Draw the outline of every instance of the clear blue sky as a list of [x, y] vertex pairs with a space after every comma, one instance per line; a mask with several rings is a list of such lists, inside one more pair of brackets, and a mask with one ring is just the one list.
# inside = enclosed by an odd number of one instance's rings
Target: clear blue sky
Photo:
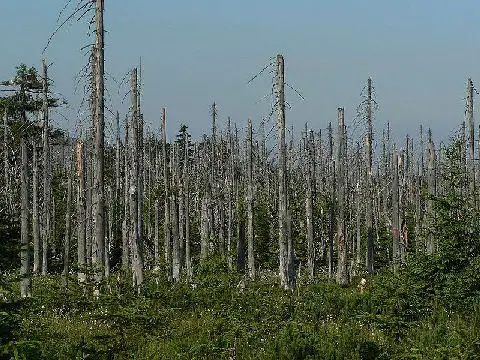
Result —
[[[346, 121], [351, 123], [361, 99], [360, 94], [369, 76], [373, 77], [379, 109], [375, 117], [377, 140], [387, 120], [391, 122], [394, 138], [402, 138], [407, 132], [416, 136], [420, 123], [432, 128], [436, 139], [445, 139], [463, 120], [467, 77], [472, 76], [474, 83], [480, 83], [480, 0], [449, 1], [443, 0], [329, 0], [245, 0], [241, 1], [213, 0], [141, 1], [105, 0], [106, 56], [106, 71], [119, 81], [143, 57], [143, 110], [146, 119], [158, 130], [161, 106], [167, 107], [168, 133], [171, 138], [182, 123], [186, 123], [195, 137], [210, 131], [209, 105], [215, 100], [218, 104], [220, 123], [224, 125], [227, 115], [243, 130], [249, 117], [256, 127], [269, 110], [270, 100], [258, 101], [270, 91], [271, 78], [267, 74], [249, 86], [245, 83], [277, 53], [284, 54], [286, 63], [286, 80], [304, 95], [305, 100], [300, 100], [291, 90], [286, 94], [292, 108], [287, 114], [287, 125], [300, 129], [307, 120], [313, 129], [325, 128], [329, 121], [336, 121], [336, 107], [345, 107]], [[58, 14], [68, 0], [2, 0], [0, 6], [3, 34], [0, 62], [0, 78], [9, 78], [20, 61], [39, 68], [44, 46], [56, 26]], [[51, 63], [50, 75], [55, 82], [55, 91], [62, 93], [70, 101], [71, 109], [53, 116], [56, 123], [69, 129], [78, 128], [76, 112], [83, 92], [74, 93], [75, 75], [87, 61], [80, 48], [94, 41], [87, 36], [88, 25], [85, 19], [64, 27], [54, 38], [45, 55]], [[128, 106], [120, 102], [126, 91], [125, 85], [119, 90], [114, 81], [109, 78], [107, 85], [109, 92], [108, 108], [119, 109], [123, 118]], [[75, 0], [62, 19], [74, 8]]]

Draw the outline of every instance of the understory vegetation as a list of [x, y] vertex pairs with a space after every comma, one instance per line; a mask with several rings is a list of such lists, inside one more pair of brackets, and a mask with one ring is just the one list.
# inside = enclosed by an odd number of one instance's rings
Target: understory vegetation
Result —
[[196, 280], [196, 288], [190, 284], [171, 284], [151, 273], [140, 297], [125, 284], [113, 280], [104, 287], [109, 290], [95, 298], [84, 295], [87, 289], [81, 288], [73, 281], [66, 292], [58, 277], [37, 277], [33, 285], [38, 296], [20, 300], [8, 281], [2, 284], [4, 295], [9, 300], [1, 304], [0, 323], [1, 359], [251, 359], [480, 359], [480, 314], [478, 300], [478, 277], [476, 284], [477, 290], [459, 294], [468, 290], [460, 275], [455, 288], [443, 288], [448, 282], [448, 270], [438, 275], [445, 278], [444, 283], [435, 285], [430, 281], [428, 272], [438, 265], [434, 261], [426, 260], [421, 263], [396, 275], [388, 273], [367, 280], [367, 285], [362, 294], [356, 285], [345, 287], [326, 281], [300, 286], [293, 292], [284, 290], [266, 278], [252, 283], [229, 271], [220, 261], [208, 262]]

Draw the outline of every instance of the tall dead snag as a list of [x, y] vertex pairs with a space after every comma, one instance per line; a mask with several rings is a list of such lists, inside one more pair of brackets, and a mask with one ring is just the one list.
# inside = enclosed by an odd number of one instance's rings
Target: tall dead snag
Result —
[[340, 284], [345, 284], [348, 282], [347, 259], [346, 225], [345, 220], [345, 147], [344, 108], [338, 108], [338, 138], [337, 161], [338, 166], [337, 179], [337, 195], [338, 209], [337, 232], [337, 242], [338, 252], [336, 281]]
[[115, 220], [114, 231], [115, 237], [116, 239], [119, 233], [117, 228], [120, 224], [120, 212], [122, 208], [121, 185], [121, 149], [120, 126], [120, 118], [117, 110], [116, 117], [116, 137], [115, 160], [115, 205], [114, 222]]
[[286, 161], [285, 123], [285, 102], [284, 87], [285, 83], [284, 78], [284, 59], [282, 55], [277, 55], [276, 62], [276, 106], [277, 116], [278, 138], [278, 186], [279, 191], [278, 212], [279, 240], [279, 272], [281, 285], [286, 288], [293, 289], [295, 285], [295, 276], [293, 264], [293, 244], [288, 243], [293, 241], [288, 231], [288, 210], [287, 206], [288, 202], [287, 186]]
[[130, 267], [130, 246], [129, 246], [131, 230], [130, 227], [130, 221], [129, 190], [130, 178], [129, 174], [130, 170], [130, 163], [129, 159], [130, 155], [129, 147], [130, 142], [129, 137], [130, 136], [129, 129], [129, 121], [127, 116], [125, 122], [125, 130], [124, 161], [124, 209], [123, 207], [124, 214], [122, 224], [122, 270], [125, 274], [129, 271]]
[[170, 197], [171, 224], [172, 238], [172, 279], [177, 283], [180, 279], [181, 263], [180, 259], [181, 255], [180, 250], [179, 223], [178, 213], [177, 206], [177, 200], [178, 190], [177, 186], [178, 182], [178, 143], [173, 143], [171, 149], [171, 153], [170, 160], [172, 172], [172, 190]]
[[154, 269], [157, 270], [159, 263], [159, 203], [158, 199], [155, 199], [154, 208]]
[[78, 282], [84, 282], [85, 280], [86, 239], [86, 215], [85, 192], [85, 154], [84, 143], [80, 141], [76, 146], [76, 165], [78, 182], [77, 199], [77, 255], [78, 277]]
[[248, 254], [248, 267], [249, 277], [253, 279], [255, 276], [254, 251], [254, 239], [253, 216], [253, 182], [252, 159], [252, 123], [250, 119], [248, 120], [247, 141], [247, 152], [246, 156], [247, 168], [247, 192], [246, 196], [247, 208], [247, 232]]
[[49, 127], [48, 104], [48, 77], [45, 59], [42, 59], [43, 78], [42, 79], [43, 89], [42, 93], [43, 97], [42, 101], [43, 129], [42, 137], [43, 143], [43, 219], [42, 254], [42, 275], [46, 275], [48, 270], [48, 261], [47, 257], [48, 253], [48, 245], [51, 235], [51, 211], [50, 207], [51, 203], [51, 175], [50, 152], [50, 146], [48, 129]]
[[104, 208], [105, 204], [104, 175], [104, 23], [103, 19], [104, 5], [104, 0], [96, 0], [95, 16], [96, 24], [95, 63], [95, 108], [94, 131], [95, 140], [94, 147], [94, 182], [93, 186], [94, 192], [93, 210], [94, 222], [94, 239], [92, 243], [92, 264], [95, 268], [96, 280], [99, 281], [103, 276], [101, 269], [104, 265], [105, 218], [104, 220], [105, 212]]
[[313, 220], [313, 204], [315, 181], [315, 158], [314, 135], [313, 130], [308, 133], [306, 127], [305, 140], [305, 151], [307, 155], [306, 170], [306, 181], [307, 185], [306, 202], [306, 217], [307, 239], [307, 261], [308, 275], [310, 279], [313, 279], [315, 272], [315, 254]]
[[68, 171], [67, 190], [67, 199], [65, 219], [65, 224], [64, 247], [64, 270], [63, 268], [64, 284], [66, 288], [68, 281], [69, 269], [70, 247], [71, 225], [71, 219], [72, 185], [72, 176], [71, 171]]
[[[427, 179], [429, 199], [427, 201], [427, 211], [430, 221], [432, 221], [434, 216], [433, 201], [432, 197], [436, 195], [436, 178], [435, 169], [436, 165], [435, 152], [435, 147], [433, 142], [432, 137], [431, 129], [429, 129], [428, 134], [428, 179]], [[432, 254], [435, 250], [435, 241], [433, 237], [433, 234], [429, 233], [426, 246], [427, 254]]]
[[234, 171], [234, 186], [236, 206], [235, 209], [237, 224], [237, 271], [242, 273], [245, 269], [245, 230], [244, 211], [241, 200], [241, 193], [243, 193], [242, 178], [243, 171], [240, 159], [240, 149], [238, 135], [238, 130], [235, 124], [234, 157], [233, 161]]
[[[138, 238], [138, 242], [139, 246], [138, 250], [141, 254], [142, 251], [144, 231], [144, 224], [143, 209], [144, 197], [145, 187], [144, 189], [145, 181], [145, 177], [144, 170], [145, 172], [144, 159], [144, 140], [143, 142], [144, 125], [143, 116], [140, 112], [139, 104], [137, 106], [137, 150], [136, 148], [137, 158], [137, 198]], [[137, 98], [140, 104], [140, 97], [137, 92]]]
[[[207, 188], [208, 210], [208, 218], [210, 230], [209, 243], [212, 239], [211, 238], [218, 236], [217, 225], [216, 223], [218, 219], [217, 214], [217, 199], [217, 183], [216, 179], [217, 173], [217, 155], [216, 149], [217, 145], [216, 138], [216, 131], [217, 127], [216, 123], [217, 117], [217, 112], [216, 103], [214, 102], [211, 109], [212, 121], [212, 132], [210, 158], [209, 156], [210, 162], [209, 168], [210, 170], [209, 184]], [[220, 248], [223, 246], [220, 244]], [[215, 249], [215, 251], [219, 250], [219, 249]]]
[[232, 204], [233, 200], [234, 182], [234, 158], [233, 139], [231, 131], [231, 121], [229, 116], [228, 118], [227, 125], [228, 147], [229, 158], [228, 163], [229, 170], [228, 171], [228, 189], [227, 200], [228, 204], [227, 229], [227, 260], [229, 269], [231, 270], [233, 266], [231, 253], [232, 249], [233, 222], [233, 208]]
[[359, 274], [359, 271], [361, 267], [361, 248], [362, 213], [362, 209], [361, 198], [366, 190], [361, 186], [364, 186], [365, 182], [362, 176], [363, 172], [361, 160], [361, 150], [360, 143], [357, 141], [357, 145], [355, 157], [356, 158], [355, 165], [355, 177], [354, 184], [355, 190], [353, 191], [355, 215], [356, 225], [355, 223], [356, 233], [356, 238], [355, 251], [352, 251], [355, 257], [355, 268], [353, 269], [355, 274]]
[[38, 202], [38, 164], [37, 145], [35, 141], [33, 143], [33, 182], [32, 186], [33, 196], [33, 211], [32, 215], [33, 229], [34, 251], [34, 260], [33, 271], [34, 275], [38, 275], [40, 271], [40, 244], [40, 228]]
[[473, 104], [473, 81], [469, 77], [467, 87], [467, 114], [469, 126], [469, 155], [468, 164], [469, 162], [468, 176], [470, 196], [473, 198], [473, 204], [475, 205], [476, 201], [475, 186], [475, 166], [474, 155], [475, 157], [474, 148], [475, 144], [474, 139], [474, 132], [475, 134], [473, 111], [474, 111]]
[[164, 240], [165, 260], [168, 271], [168, 277], [171, 278], [171, 239], [170, 222], [169, 199], [169, 178], [167, 157], [166, 130], [166, 113], [165, 108], [162, 108], [162, 121], [161, 125], [162, 139], [162, 147], [163, 169], [164, 193]]
[[373, 129], [372, 121], [373, 115], [372, 85], [372, 80], [369, 77], [367, 88], [367, 133], [365, 141], [366, 165], [366, 189], [365, 196], [367, 197], [366, 202], [366, 215], [367, 237], [367, 241], [366, 264], [368, 273], [373, 273], [374, 269], [373, 258], [374, 247], [373, 236], [373, 206], [372, 191], [373, 187], [372, 174], [372, 151]]
[[134, 68], [131, 75], [132, 111], [130, 130], [131, 135], [130, 140], [130, 183], [129, 187], [130, 207], [130, 216], [131, 224], [130, 228], [131, 232], [130, 240], [132, 255], [132, 268], [134, 276], [134, 281], [136, 286], [141, 286], [143, 282], [143, 263], [141, 253], [139, 228], [138, 195], [138, 179], [139, 173], [138, 159], [139, 155], [138, 148], [138, 98], [137, 75], [137, 69]]
[[392, 195], [392, 224], [393, 246], [393, 266], [394, 272], [398, 272], [400, 261], [400, 220], [399, 197], [399, 159], [397, 151], [394, 151], [392, 168], [393, 172]]
[[190, 164], [189, 157], [190, 159], [189, 150], [189, 136], [187, 132], [184, 132], [184, 162], [183, 171], [184, 193], [184, 199], [185, 231], [185, 264], [187, 279], [190, 281], [193, 275], [191, 255], [190, 232], [190, 174], [189, 168]]
[[22, 159], [21, 182], [21, 252], [20, 287], [21, 297], [25, 297], [30, 296], [30, 281], [29, 248], [29, 228], [28, 224], [29, 218], [29, 208], [28, 203], [29, 199], [28, 192], [28, 163], [27, 146], [24, 139], [21, 137], [21, 153]]

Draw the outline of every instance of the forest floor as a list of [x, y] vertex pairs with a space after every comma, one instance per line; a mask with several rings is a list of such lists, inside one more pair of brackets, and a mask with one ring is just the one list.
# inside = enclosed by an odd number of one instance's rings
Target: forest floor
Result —
[[306, 280], [300, 282], [294, 291], [283, 290], [271, 279], [245, 280], [242, 275], [228, 271], [222, 263], [212, 262], [195, 278], [195, 284], [172, 284], [152, 273], [148, 274], [145, 285], [139, 295], [130, 285], [114, 278], [103, 284], [101, 294], [95, 299], [92, 285], [79, 286], [72, 278], [66, 290], [60, 276], [36, 277], [32, 285], [33, 297], [19, 300], [15, 284], [5, 277], [0, 285], [4, 297], [0, 301], [0, 359], [480, 359], [480, 307], [445, 303], [445, 297], [427, 294], [425, 287], [388, 272], [368, 278], [364, 291], [358, 286], [361, 279], [352, 279], [352, 285], [343, 287], [324, 279], [308, 284]]

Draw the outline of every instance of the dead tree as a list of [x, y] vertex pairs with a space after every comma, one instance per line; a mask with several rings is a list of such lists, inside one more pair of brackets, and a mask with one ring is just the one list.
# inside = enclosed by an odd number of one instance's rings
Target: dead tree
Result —
[[65, 220], [65, 224], [64, 247], [64, 260], [63, 258], [64, 265], [63, 272], [64, 280], [64, 284], [66, 288], [68, 283], [69, 268], [70, 248], [71, 226], [71, 214], [72, 192], [72, 171], [68, 171], [67, 190], [67, 198]]
[[105, 216], [104, 161], [104, 29], [103, 22], [104, 0], [96, 0], [95, 16], [96, 24], [95, 65], [95, 109], [94, 128], [95, 132], [94, 155], [94, 161], [95, 165], [94, 172], [94, 182], [93, 186], [94, 192], [93, 210], [94, 220], [94, 240], [92, 243], [92, 265], [94, 266], [97, 281], [101, 280], [103, 273], [100, 268], [104, 266]]
[[345, 284], [348, 282], [347, 259], [347, 246], [346, 235], [345, 212], [345, 147], [344, 108], [338, 108], [338, 137], [337, 160], [338, 165], [337, 180], [338, 187], [337, 190], [338, 214], [337, 227], [337, 246], [338, 250], [337, 269], [336, 281], [340, 284]]
[[250, 119], [248, 120], [247, 141], [246, 147], [247, 149], [246, 155], [247, 175], [247, 192], [246, 196], [247, 210], [247, 232], [248, 254], [248, 270], [250, 278], [255, 278], [255, 271], [254, 248], [254, 239], [253, 216], [253, 185], [252, 152], [252, 123]]
[[393, 172], [392, 195], [392, 224], [393, 246], [393, 265], [394, 273], [398, 271], [400, 263], [400, 225], [399, 192], [399, 158], [396, 149], [394, 152], [392, 168]]
[[373, 273], [374, 269], [373, 258], [374, 247], [373, 236], [373, 219], [372, 192], [373, 188], [372, 173], [372, 151], [373, 129], [372, 121], [373, 115], [372, 85], [372, 81], [370, 77], [368, 80], [367, 109], [367, 133], [365, 141], [366, 165], [366, 208], [367, 243], [366, 264], [368, 273]]
[[295, 284], [295, 274], [293, 264], [293, 244], [291, 244], [292, 239], [289, 233], [288, 220], [288, 206], [286, 155], [285, 128], [285, 102], [284, 87], [285, 83], [284, 78], [284, 59], [282, 55], [277, 55], [276, 62], [276, 106], [277, 116], [278, 138], [278, 185], [279, 192], [278, 215], [279, 237], [279, 268], [280, 282], [283, 287], [290, 289], [294, 288]]
[[134, 276], [134, 281], [136, 286], [141, 286], [143, 282], [143, 262], [141, 252], [138, 204], [138, 181], [139, 171], [138, 158], [139, 154], [138, 149], [138, 102], [137, 69], [134, 68], [131, 75], [132, 110], [130, 130], [131, 135], [130, 140], [130, 184], [129, 189], [130, 205], [129, 203], [131, 224], [130, 228], [131, 232], [130, 240], [132, 255], [132, 268]]
[[307, 239], [307, 261], [308, 275], [310, 279], [313, 279], [315, 272], [315, 250], [314, 237], [313, 214], [314, 195], [315, 177], [315, 158], [314, 135], [313, 130], [308, 133], [306, 125], [305, 142], [305, 150], [307, 158], [305, 174], [306, 172], [306, 183], [307, 187], [306, 200], [306, 217]]
[[42, 275], [46, 275], [48, 271], [48, 243], [50, 242], [51, 234], [51, 211], [50, 207], [51, 203], [51, 174], [50, 153], [49, 128], [48, 101], [48, 80], [47, 67], [44, 59], [42, 59], [43, 76], [42, 80], [43, 88], [42, 94], [43, 94], [42, 104], [43, 126], [43, 134], [42, 132], [43, 140], [43, 215], [44, 219], [43, 223], [42, 250]]
[[129, 146], [131, 146], [129, 138], [130, 136], [129, 123], [128, 116], [125, 120], [125, 126], [124, 157], [124, 209], [123, 207], [124, 214], [122, 224], [122, 270], [124, 273], [128, 273], [131, 264], [130, 259], [130, 239], [131, 233], [130, 222], [130, 202], [129, 198], [130, 182], [130, 160], [129, 162], [130, 155]]
[[162, 147], [163, 169], [164, 193], [164, 239], [165, 261], [167, 267], [168, 277], [171, 277], [171, 237], [170, 222], [169, 199], [169, 178], [167, 158], [166, 129], [166, 113], [165, 108], [162, 108], [162, 121], [161, 125], [162, 139]]
[[32, 187], [33, 197], [32, 201], [33, 201], [32, 217], [33, 225], [34, 254], [34, 258], [33, 271], [34, 275], [38, 275], [40, 271], [41, 260], [40, 253], [41, 240], [40, 237], [40, 228], [38, 202], [38, 191], [39, 193], [38, 184], [39, 179], [38, 174], [38, 164], [37, 145], [35, 141], [33, 141], [33, 181]]
[[336, 188], [336, 167], [335, 160], [333, 156], [333, 134], [332, 125], [330, 121], [328, 128], [329, 150], [329, 181], [331, 185], [330, 188], [329, 215], [329, 236], [328, 245], [329, 249], [328, 256], [328, 273], [330, 278], [333, 278], [334, 270], [334, 240], [335, 218], [335, 210]]
[[79, 282], [84, 282], [85, 280], [86, 239], [86, 216], [85, 193], [85, 151], [83, 142], [79, 141], [76, 146], [76, 165], [78, 182], [77, 189], [77, 255], [78, 277]]
[[473, 101], [473, 83], [470, 77], [468, 80], [467, 93], [467, 114], [469, 126], [469, 157], [468, 161], [469, 165], [468, 176], [470, 196], [472, 196], [474, 206], [476, 202], [475, 185], [475, 162], [474, 160], [475, 152], [474, 145], [475, 147], [474, 136], [475, 131], [474, 126], [474, 118], [473, 114], [474, 110]]
[[21, 252], [20, 287], [21, 297], [26, 297], [30, 296], [30, 285], [29, 242], [29, 205], [28, 182], [28, 161], [27, 146], [22, 136], [21, 141], [21, 155], [22, 159], [21, 182]]
[[[436, 195], [436, 175], [435, 171], [436, 167], [435, 151], [435, 147], [433, 142], [432, 137], [431, 129], [429, 129], [428, 136], [428, 181], [427, 179], [429, 199], [427, 201], [427, 212], [429, 217], [429, 221], [432, 222], [435, 215], [434, 214], [433, 201], [432, 197]], [[433, 238], [433, 234], [430, 233], [427, 238], [427, 244], [426, 248], [427, 250], [427, 254], [432, 254], [435, 250], [435, 239]]]

